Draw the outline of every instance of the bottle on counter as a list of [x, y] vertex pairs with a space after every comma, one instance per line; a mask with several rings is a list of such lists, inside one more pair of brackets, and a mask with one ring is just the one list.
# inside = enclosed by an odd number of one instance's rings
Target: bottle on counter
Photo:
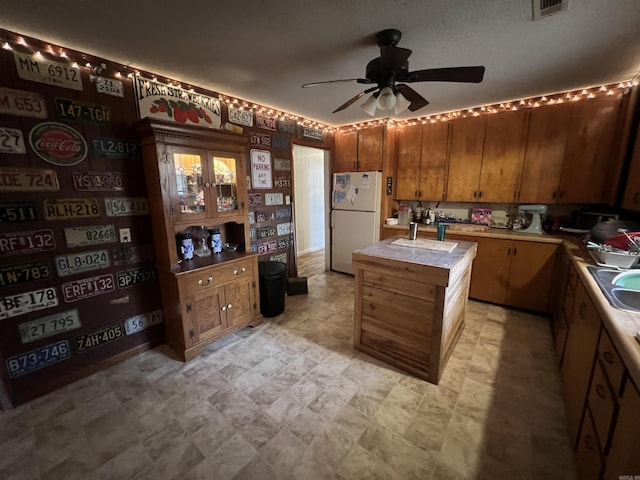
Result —
[[424, 211], [425, 211], [420, 200], [417, 205], [414, 209], [414, 222], [421, 223]]
[[411, 220], [411, 209], [409, 206], [405, 205], [400, 205], [398, 209], [398, 224], [401, 225], [408, 225]]

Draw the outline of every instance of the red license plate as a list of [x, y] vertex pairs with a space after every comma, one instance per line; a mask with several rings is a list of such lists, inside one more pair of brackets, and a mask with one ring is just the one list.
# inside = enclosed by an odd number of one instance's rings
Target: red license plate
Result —
[[56, 247], [53, 231], [49, 229], [9, 233], [0, 233], [0, 255], [12, 255], [50, 250], [54, 250]]

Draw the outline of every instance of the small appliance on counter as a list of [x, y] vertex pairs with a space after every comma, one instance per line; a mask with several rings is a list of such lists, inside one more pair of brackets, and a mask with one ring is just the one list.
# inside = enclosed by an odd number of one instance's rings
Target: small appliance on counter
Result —
[[521, 205], [518, 210], [519, 213], [531, 218], [530, 222], [527, 228], [520, 231], [523, 233], [528, 233], [543, 234], [545, 233], [542, 227], [542, 216], [546, 213], [547, 209], [547, 205], [536, 204], [538, 205]]

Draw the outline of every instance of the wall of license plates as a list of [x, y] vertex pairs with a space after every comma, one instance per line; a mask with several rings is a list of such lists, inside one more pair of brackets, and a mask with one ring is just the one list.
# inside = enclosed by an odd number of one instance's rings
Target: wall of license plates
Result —
[[160, 83], [151, 72], [145, 80], [130, 75], [132, 68], [79, 52], [75, 52], [0, 29], [4, 49], [0, 50], [0, 206], [0, 390], [0, 407], [21, 403], [99, 369], [115, 357], [121, 358], [163, 341], [162, 314], [155, 269], [143, 166], [132, 126], [140, 116], [138, 112], [179, 122], [248, 133], [252, 144], [247, 163], [251, 249], [265, 260], [286, 262], [292, 275], [293, 227], [290, 201], [292, 193], [292, 143], [329, 149], [334, 139], [323, 131], [255, 111], [237, 109], [220, 101], [216, 92], [177, 90], [174, 85]]

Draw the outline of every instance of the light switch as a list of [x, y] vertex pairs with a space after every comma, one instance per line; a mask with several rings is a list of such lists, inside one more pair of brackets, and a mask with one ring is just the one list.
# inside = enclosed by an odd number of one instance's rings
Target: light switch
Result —
[[120, 239], [120, 243], [129, 243], [133, 240], [131, 240], [131, 235], [130, 228], [120, 228], [119, 231]]

